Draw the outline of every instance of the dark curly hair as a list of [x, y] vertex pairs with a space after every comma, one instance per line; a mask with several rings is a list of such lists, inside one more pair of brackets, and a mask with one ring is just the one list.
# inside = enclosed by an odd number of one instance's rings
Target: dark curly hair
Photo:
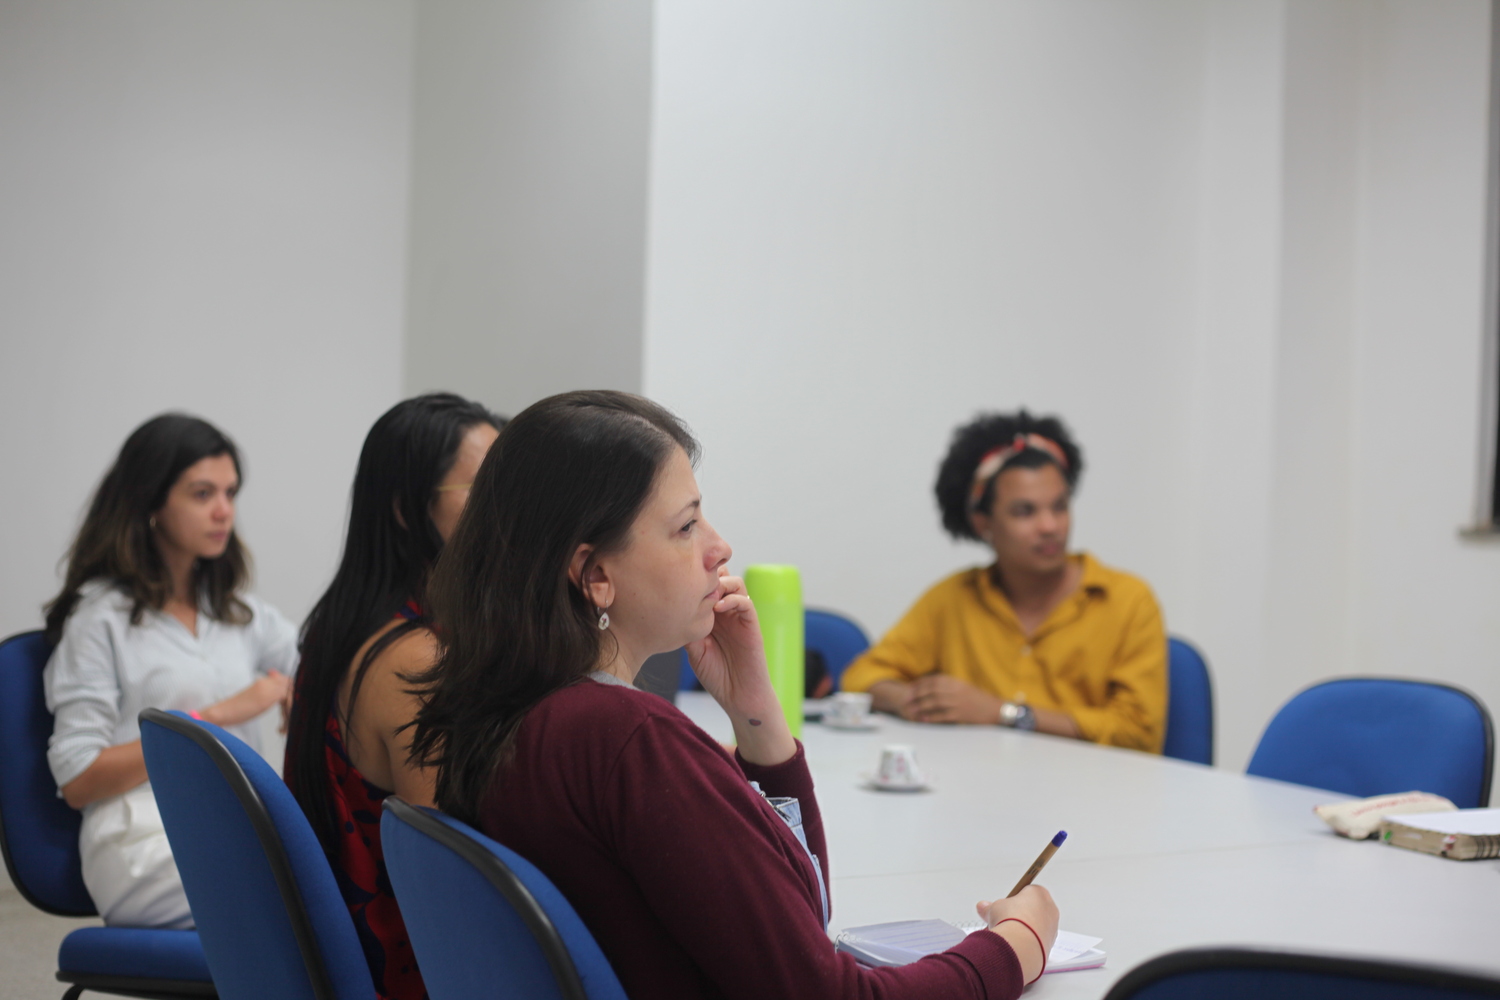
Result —
[[[1059, 418], [1052, 416], [1036, 418], [1023, 409], [1013, 414], [984, 413], [954, 431], [949, 449], [940, 466], [934, 489], [945, 530], [956, 539], [980, 540], [974, 530], [970, 518], [971, 509], [988, 511], [993, 501], [995, 475], [987, 482], [977, 504], [971, 506], [970, 497], [974, 474], [980, 462], [988, 452], [1013, 440], [1019, 435], [1034, 434], [1054, 442], [1063, 453], [1067, 467], [1059, 467], [1070, 489], [1075, 491], [1083, 466], [1082, 453]], [[1005, 464], [1004, 468], [1036, 468], [1049, 464], [1058, 465], [1056, 458], [1044, 450], [1028, 447]]]

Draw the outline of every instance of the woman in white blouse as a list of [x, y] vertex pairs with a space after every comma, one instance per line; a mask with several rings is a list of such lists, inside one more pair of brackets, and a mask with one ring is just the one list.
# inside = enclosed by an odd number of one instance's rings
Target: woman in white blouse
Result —
[[149, 785], [139, 736], [138, 713], [146, 707], [183, 710], [230, 729], [255, 747], [258, 728], [243, 725], [286, 699], [297, 656], [295, 629], [278, 611], [240, 591], [248, 576], [248, 555], [234, 531], [235, 501], [241, 478], [236, 446], [211, 424], [183, 414], [164, 414], [134, 430], [101, 483], [70, 552], [65, 587], [47, 607], [47, 634], [56, 645], [44, 675], [47, 704], [56, 719], [47, 758], [63, 798], [84, 813], [80, 841], [83, 880], [105, 922], [117, 926], [192, 927], [192, 918]]

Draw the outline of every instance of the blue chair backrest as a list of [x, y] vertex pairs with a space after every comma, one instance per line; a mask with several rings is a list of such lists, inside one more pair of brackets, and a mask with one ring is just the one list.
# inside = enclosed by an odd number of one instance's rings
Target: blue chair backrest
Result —
[[385, 800], [380, 832], [387, 867], [431, 1000], [467, 1000], [472, 997], [522, 997], [533, 1000], [625, 1000], [625, 995], [605, 956], [570, 904], [543, 874], [523, 858], [465, 824], [435, 810], [415, 808], [392, 795]]
[[835, 612], [809, 609], [804, 612], [804, 640], [806, 647], [817, 651], [822, 655], [835, 691], [839, 686], [841, 676], [846, 666], [870, 646], [869, 639], [861, 627], [850, 619]]
[[1168, 639], [1169, 655], [1168, 659], [1169, 687], [1168, 712], [1163, 750], [1163, 756], [1209, 765], [1213, 763], [1214, 710], [1211, 678], [1205, 661], [1197, 649], [1184, 640], [1175, 637]]
[[46, 748], [53, 729], [53, 718], [46, 708], [42, 676], [52, 648], [40, 630], [17, 634], [0, 643], [0, 843], [9, 875], [24, 899], [46, 912], [67, 916], [94, 916], [97, 911], [82, 881], [78, 839], [82, 815], [61, 800], [47, 761]]
[[1107, 993], [1104, 1000], [1263, 1000], [1274, 997], [1278, 1000], [1459, 1000], [1500, 996], [1500, 980], [1465, 971], [1376, 960], [1262, 951], [1239, 948], [1207, 948], [1173, 952], [1150, 960], [1126, 973]]
[[218, 727], [193, 721], [181, 713], [148, 709], [141, 714], [142, 744], [150, 779], [218, 993], [221, 1000], [372, 1000], [375, 988], [352, 922], [324, 853], [303, 812], [278, 774], [249, 746]]
[[1488, 805], [1493, 754], [1493, 728], [1488, 711], [1473, 695], [1451, 686], [1411, 680], [1380, 678], [1342, 678], [1319, 683], [1297, 694], [1271, 719], [1247, 768], [1247, 773], [1363, 797], [1414, 790], [1446, 796], [1462, 809]]

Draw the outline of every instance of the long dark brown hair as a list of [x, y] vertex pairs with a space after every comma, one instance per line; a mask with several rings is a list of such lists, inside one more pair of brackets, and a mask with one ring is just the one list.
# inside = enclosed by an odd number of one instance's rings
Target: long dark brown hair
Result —
[[[139, 624], [145, 609], [162, 609], [173, 592], [170, 574], [154, 541], [150, 519], [163, 506], [172, 487], [185, 470], [204, 458], [228, 454], [243, 485], [243, 474], [238, 451], [231, 439], [205, 420], [178, 413], [167, 413], [148, 420], [129, 436], [95, 492], [86, 517], [70, 549], [64, 587], [45, 607], [47, 637], [54, 643], [60, 639], [66, 619], [78, 602], [80, 589], [91, 580], [107, 579], [132, 598], [131, 624]], [[238, 595], [250, 574], [250, 556], [234, 530], [222, 555], [213, 559], [198, 559], [195, 565], [195, 582], [213, 619], [236, 624], [249, 623], [252, 612]]]
[[495, 769], [507, 760], [525, 714], [546, 696], [582, 678], [598, 666], [606, 634], [597, 627], [598, 612], [568, 578], [568, 567], [579, 545], [589, 544], [602, 553], [618, 549], [651, 493], [659, 471], [677, 447], [696, 460], [698, 447], [688, 429], [666, 409], [642, 397], [615, 391], [575, 391], [547, 398], [524, 410], [505, 427], [480, 470], [458, 526], [439, 559], [428, 586], [430, 611], [444, 654], [425, 679], [427, 699], [416, 720], [412, 759], [437, 767], [437, 802], [443, 810], [473, 824]]
[[426, 579], [444, 543], [429, 514], [438, 486], [453, 467], [466, 432], [477, 425], [503, 426], [506, 421], [479, 404], [450, 393], [432, 393], [399, 402], [376, 421], [363, 443], [351, 490], [348, 530], [338, 571], [304, 624], [294, 703], [288, 725], [284, 774], [326, 852], [336, 854], [339, 832], [327, 767], [324, 729], [337, 704], [338, 691], [360, 647], [401, 612], [409, 600], [415, 602], [406, 619], [375, 641], [354, 666], [348, 701], [340, 718], [345, 732], [369, 666], [398, 639], [429, 624], [424, 616]]

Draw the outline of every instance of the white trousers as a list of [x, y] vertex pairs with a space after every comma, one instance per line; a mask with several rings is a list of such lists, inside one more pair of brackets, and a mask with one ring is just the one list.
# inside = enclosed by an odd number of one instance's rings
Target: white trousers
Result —
[[120, 926], [186, 929], [194, 926], [188, 903], [149, 782], [115, 797], [95, 803], [86, 811], [79, 834], [83, 881], [106, 924]]

